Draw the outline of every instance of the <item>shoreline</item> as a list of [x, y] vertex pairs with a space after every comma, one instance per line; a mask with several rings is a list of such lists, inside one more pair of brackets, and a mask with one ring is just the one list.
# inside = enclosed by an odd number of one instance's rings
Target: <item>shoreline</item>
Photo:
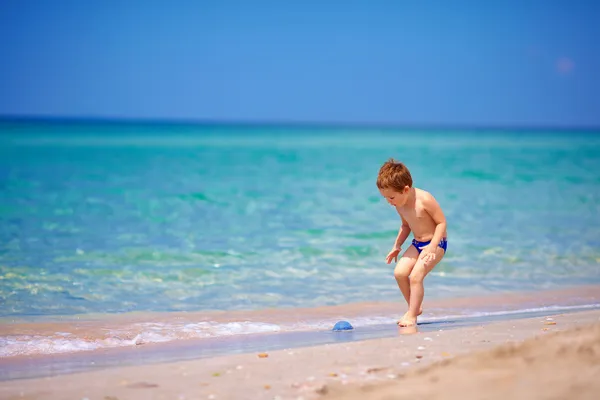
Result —
[[[396, 337], [280, 350], [229, 355], [190, 361], [110, 368], [102, 370], [43, 378], [15, 380], [0, 382], [0, 398], [54, 399], [81, 398], [95, 399], [120, 398], [134, 399], [159, 398], [191, 399], [196, 398], [227, 399], [248, 398], [259, 399], [316, 398], [365, 398], [365, 390], [399, 390], [388, 386], [400, 383], [406, 374], [422, 374], [416, 370], [439, 362], [451, 368], [455, 358], [466, 357], [481, 357], [480, 353], [471, 353], [508, 344], [516, 345], [537, 336], [538, 347], [555, 332], [568, 331], [575, 335], [584, 335], [588, 332], [600, 330], [600, 309], [543, 317], [509, 320], [474, 326], [403, 334]], [[512, 352], [522, 358], [518, 349]]]
[[[289, 342], [290, 346], [312, 345], [327, 342], [315, 336], [330, 332], [336, 321], [349, 320], [355, 328], [354, 333], [365, 332], [373, 337], [393, 336], [396, 317], [401, 313], [403, 304], [396, 302], [376, 302], [301, 309], [272, 309], [252, 311], [168, 313], [138, 313], [111, 315], [70, 316], [58, 321], [35, 321], [0, 324], [0, 344], [4, 340], [0, 363], [0, 375], [3, 368], [13, 360], [24, 359], [43, 361], [45, 357], [67, 357], [85, 352], [92, 357], [134, 350], [141, 354], [150, 353], [152, 349], [194, 348], [218, 348], [237, 341], [251, 341], [256, 338], [266, 338], [265, 342]], [[509, 295], [497, 294], [473, 298], [434, 299], [425, 302], [425, 313], [419, 320], [419, 327], [426, 331], [428, 325], [443, 324], [448, 328], [453, 324], [458, 326], [467, 324], [514, 318], [514, 314], [552, 313], [600, 307], [600, 284], [555, 290], [514, 293]], [[216, 355], [222, 355], [224, 351], [215, 351]], [[383, 333], [376, 331], [389, 330]]]
[[203, 339], [193, 339], [164, 343], [155, 343], [143, 346], [101, 349], [87, 352], [67, 353], [48, 355], [22, 356], [0, 359], [0, 381], [19, 379], [40, 378], [129, 366], [178, 362], [214, 358], [242, 353], [246, 354], [262, 351], [273, 351], [343, 343], [349, 343], [396, 337], [417, 333], [426, 334], [442, 330], [450, 330], [488, 325], [493, 323], [593, 311], [600, 311], [600, 304], [593, 307], [578, 307], [569, 309], [533, 311], [449, 320], [443, 320], [423, 323], [415, 327], [400, 328], [394, 324], [384, 324], [365, 327], [345, 332], [334, 332], [327, 330], [256, 334]]
[[[25, 354], [4, 357], [0, 357], [0, 381], [48, 377], [133, 366], [201, 360], [267, 351], [275, 351], [344, 343], [352, 343], [405, 336], [412, 333], [426, 334], [441, 330], [448, 331], [503, 322], [561, 314], [568, 315], [584, 311], [600, 311], [600, 286], [588, 286], [549, 291], [528, 292], [509, 295], [492, 295], [476, 298], [458, 298], [442, 301], [428, 301], [425, 317], [421, 318], [417, 328], [397, 328], [392, 312], [398, 309], [398, 303], [368, 303], [310, 309], [300, 309], [291, 314], [285, 310], [265, 310], [259, 313], [231, 312], [214, 313], [210, 315], [203, 313], [168, 315], [146, 314], [133, 316], [120, 314], [112, 318], [95, 318], [88, 320], [69, 319], [58, 323], [36, 322], [0, 325], [0, 340], [18, 333], [38, 336], [62, 333], [69, 329], [92, 344], [104, 335], [114, 335], [114, 331], [107, 330], [107, 326], [138, 326], [139, 321], [151, 320], [156, 324], [177, 321], [183, 325], [190, 320], [214, 320], [222, 324], [232, 324], [232, 320], [243, 321], [248, 318], [255, 323], [277, 323], [281, 325], [311, 317], [321, 321], [311, 329], [285, 330], [274, 332], [256, 332], [203, 338], [193, 337], [182, 338], [164, 342], [137, 342], [127, 338], [129, 345], [97, 348], [91, 350]], [[354, 330], [347, 332], [332, 332], [333, 323], [344, 318], [354, 324]], [[121, 335], [127, 334], [131, 338], [140, 332], [121, 330]], [[371, 318], [367, 324], [356, 323], [367, 316]], [[24, 342], [22, 346], [28, 346], [31, 342]]]

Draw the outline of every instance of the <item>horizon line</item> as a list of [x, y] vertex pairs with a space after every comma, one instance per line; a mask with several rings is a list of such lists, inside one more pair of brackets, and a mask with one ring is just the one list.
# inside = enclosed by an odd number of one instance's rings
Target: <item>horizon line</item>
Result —
[[311, 128], [346, 129], [366, 129], [401, 130], [406, 129], [429, 130], [463, 130], [468, 129], [473, 130], [492, 131], [515, 130], [546, 131], [566, 131], [570, 130], [585, 131], [600, 131], [600, 126], [554, 125], [533, 124], [529, 125], [490, 124], [482, 125], [463, 123], [428, 123], [358, 122], [326, 121], [263, 120], [222, 120], [214, 119], [170, 118], [118, 117], [49, 116], [39, 115], [0, 115], [0, 122], [19, 123], [36, 122], [54, 124], [66, 123], [66, 124], [147, 125], [194, 126], [251, 127], [288, 128], [302, 129]]

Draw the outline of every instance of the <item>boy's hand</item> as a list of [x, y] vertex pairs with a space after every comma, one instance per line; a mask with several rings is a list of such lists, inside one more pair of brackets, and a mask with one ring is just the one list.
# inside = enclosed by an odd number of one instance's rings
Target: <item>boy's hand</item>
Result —
[[397, 257], [401, 250], [401, 247], [397, 247], [399, 248], [395, 248], [387, 255], [386, 260], [387, 264], [390, 264], [393, 259], [396, 263], [397, 261]]
[[429, 245], [423, 251], [421, 255], [421, 258], [425, 264], [428, 264], [432, 262], [436, 259], [436, 247]]

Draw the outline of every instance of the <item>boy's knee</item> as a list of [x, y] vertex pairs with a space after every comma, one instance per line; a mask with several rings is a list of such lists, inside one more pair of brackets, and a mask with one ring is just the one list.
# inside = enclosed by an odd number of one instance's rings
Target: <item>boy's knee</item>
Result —
[[397, 280], [400, 279], [405, 279], [409, 277], [409, 271], [407, 271], [403, 269], [395, 269], [394, 272], [394, 276]]

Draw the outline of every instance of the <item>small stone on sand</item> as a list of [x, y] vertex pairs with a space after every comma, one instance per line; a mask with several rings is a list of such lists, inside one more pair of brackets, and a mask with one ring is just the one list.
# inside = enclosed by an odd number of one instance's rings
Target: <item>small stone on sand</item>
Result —
[[271, 389], [271, 386], [269, 385], [264, 385], [264, 389], [267, 390]]
[[135, 382], [137, 383], [133, 383], [126, 386], [129, 388], [155, 388], [159, 386], [160, 385], [152, 383], [144, 382]]
[[327, 385], [323, 384], [323, 385], [316, 389], [315, 392], [319, 394], [324, 395], [328, 393], [328, 389]]
[[547, 321], [546, 323], [545, 321], [545, 325], [556, 325], [556, 322], [551, 321]]
[[268, 356], [268, 354], [266, 353], [259, 353], [258, 356], [260, 358], [267, 358]]
[[376, 367], [372, 368], [369, 368], [367, 371], [367, 373], [374, 373], [382, 371], [388, 369], [387, 367]]

